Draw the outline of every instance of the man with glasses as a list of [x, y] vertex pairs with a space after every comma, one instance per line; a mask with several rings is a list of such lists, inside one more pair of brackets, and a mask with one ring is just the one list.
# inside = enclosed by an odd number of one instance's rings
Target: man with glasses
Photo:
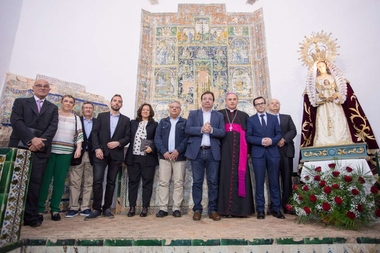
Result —
[[215, 221], [219, 221], [221, 218], [217, 212], [219, 169], [221, 140], [226, 134], [225, 129], [223, 115], [219, 112], [213, 110], [214, 99], [214, 94], [210, 91], [206, 91], [201, 96], [201, 109], [190, 111], [185, 131], [189, 135], [189, 139], [186, 151], [185, 156], [191, 160], [193, 179], [192, 193], [194, 203], [193, 212], [194, 210], [193, 220], [198, 222], [201, 218], [203, 208], [201, 203], [202, 201], [204, 175], [206, 171], [206, 175], [208, 188], [208, 208], [209, 218]]
[[24, 225], [29, 225], [33, 227], [41, 226], [44, 217], [38, 213], [39, 194], [43, 176], [47, 161], [50, 156], [52, 140], [57, 130], [58, 124], [58, 107], [45, 99], [50, 90], [50, 85], [45, 79], [40, 79], [35, 81], [33, 88], [34, 96], [29, 98], [17, 98], [14, 102], [10, 119], [13, 131], [10, 137], [9, 147], [25, 148], [33, 153], [33, 157], [25, 209], [24, 216]]
[[185, 167], [186, 159], [185, 154], [188, 137], [185, 132], [186, 120], [180, 116], [181, 110], [181, 106], [178, 101], [174, 101], [169, 106], [169, 116], [161, 120], [157, 127], [154, 142], [158, 151], [159, 159], [159, 174], [158, 197], [158, 205], [160, 209], [156, 216], [156, 217], [161, 218], [168, 215], [169, 189], [171, 177], [173, 177], [173, 216], [177, 218], [182, 216], [180, 210], [183, 197], [183, 187], [185, 175]]
[[270, 190], [270, 194], [272, 209], [272, 215], [277, 218], [281, 219], [285, 219], [285, 218], [281, 211], [279, 181], [279, 168], [280, 156], [277, 144], [281, 139], [282, 137], [280, 126], [275, 116], [266, 113], [266, 100], [262, 97], [258, 97], [253, 100], [253, 104], [258, 113], [248, 118], [247, 125], [247, 142], [252, 144], [251, 157], [252, 157], [253, 169], [255, 174], [256, 188], [255, 198], [257, 214], [258, 219], [265, 219], [265, 208], [264, 185], [266, 170], [268, 175]]

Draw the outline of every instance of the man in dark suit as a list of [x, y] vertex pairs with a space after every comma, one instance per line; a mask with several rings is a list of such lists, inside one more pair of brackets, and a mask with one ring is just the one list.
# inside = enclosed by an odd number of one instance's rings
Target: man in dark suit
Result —
[[[95, 154], [93, 165], [94, 180], [93, 181], [93, 211], [84, 219], [87, 220], [97, 218], [103, 213], [103, 216], [110, 218], [115, 218], [110, 209], [112, 202], [117, 176], [121, 168], [124, 157], [124, 148], [130, 141], [130, 119], [126, 116], [122, 115], [119, 111], [123, 104], [122, 96], [117, 94], [112, 97], [110, 104], [111, 109], [110, 112], [104, 112], [99, 114], [92, 130], [92, 143]], [[102, 207], [103, 191], [103, 183], [105, 170], [108, 165], [107, 180], [103, 206]]]
[[254, 173], [255, 173], [256, 189], [255, 198], [258, 219], [265, 219], [265, 208], [264, 185], [266, 170], [268, 175], [273, 216], [282, 219], [286, 217], [281, 213], [279, 181], [278, 181], [280, 156], [277, 145], [281, 138], [282, 137], [280, 127], [276, 117], [265, 112], [266, 108], [266, 100], [262, 97], [258, 97], [253, 100], [253, 103], [257, 111], [256, 114], [248, 118], [247, 125], [247, 133], [246, 137], [248, 143], [252, 144], [251, 154]]
[[22, 142], [33, 154], [33, 159], [29, 182], [29, 186], [27, 196], [24, 217], [24, 225], [29, 225], [33, 227], [37, 227], [41, 225], [44, 217], [38, 213], [39, 193], [43, 175], [49, 156], [50, 158], [52, 139], [57, 131], [58, 121], [58, 107], [45, 99], [50, 90], [50, 85], [46, 80], [40, 79], [35, 82], [33, 88], [34, 96], [29, 98], [17, 98], [14, 102], [10, 119], [13, 131], [10, 137], [9, 147], [19, 147]]
[[281, 204], [285, 213], [294, 214], [296, 213], [292, 210], [288, 211], [285, 206], [288, 202], [292, 192], [292, 183], [293, 161], [295, 151], [293, 139], [294, 139], [297, 133], [296, 128], [290, 115], [284, 114], [280, 114], [280, 102], [274, 98], [270, 100], [268, 108], [270, 113], [275, 116], [279, 122], [282, 134], [282, 139], [276, 144], [279, 148], [280, 156], [280, 171], [281, 177], [282, 195]]
[[191, 160], [193, 179], [192, 193], [194, 203], [193, 212], [194, 210], [193, 220], [200, 221], [203, 208], [201, 204], [203, 191], [204, 174], [206, 169], [207, 184], [208, 186], [208, 200], [209, 198], [208, 208], [209, 218], [217, 221], [221, 219], [217, 211], [217, 207], [219, 171], [221, 140], [225, 135], [225, 131], [223, 115], [216, 111], [212, 110], [215, 98], [213, 92], [207, 91], [201, 95], [201, 101], [202, 109], [191, 111], [189, 115], [185, 130], [186, 134], [190, 135], [186, 151], [185, 156]]
[[[71, 218], [76, 216], [79, 214], [83, 216], [87, 216], [91, 213], [90, 204], [92, 192], [93, 178], [93, 166], [94, 152], [92, 146], [92, 130], [93, 126], [97, 119], [93, 117], [94, 108], [94, 104], [86, 100], [82, 105], [82, 115], [80, 118], [82, 124], [83, 134], [84, 140], [82, 144], [82, 150], [80, 159], [78, 159], [79, 164], [70, 167], [69, 175], [70, 181], [70, 199], [69, 203], [70, 209], [65, 218]], [[82, 191], [82, 201], [79, 205], [79, 198]], [[83, 184], [83, 190], [81, 189]], [[79, 212], [79, 208], [81, 212]]]

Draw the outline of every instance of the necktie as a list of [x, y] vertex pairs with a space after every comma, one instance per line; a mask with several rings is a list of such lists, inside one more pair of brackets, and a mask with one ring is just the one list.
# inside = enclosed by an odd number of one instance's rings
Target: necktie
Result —
[[37, 100], [37, 105], [38, 113], [40, 113], [41, 107], [41, 102], [42, 104], [43, 100]]
[[266, 123], [265, 118], [264, 119], [265, 114], [261, 114], [261, 116], [260, 114], [262, 127], [265, 131], [266, 127]]

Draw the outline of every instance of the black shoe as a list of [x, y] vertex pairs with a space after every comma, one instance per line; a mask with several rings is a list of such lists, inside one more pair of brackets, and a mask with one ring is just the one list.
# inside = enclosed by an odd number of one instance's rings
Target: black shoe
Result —
[[140, 214], [140, 217], [147, 217], [147, 211], [148, 213], [147, 207], [143, 207], [143, 208]]
[[103, 216], [110, 219], [114, 218], [114, 216], [111, 211], [110, 209], [107, 209], [103, 211]]
[[258, 219], [265, 219], [265, 212], [263, 211], [258, 211], [257, 218]]
[[97, 210], [93, 210], [95, 211], [92, 211], [89, 215], [84, 218], [85, 221], [90, 220], [97, 218], [101, 215], [101, 211]]
[[39, 214], [39, 216], [38, 220], [42, 223], [44, 219], [43, 214]]
[[162, 218], [166, 216], [168, 216], [168, 212], [162, 211], [164, 210], [159, 210], [159, 211], [156, 215], [157, 218]]
[[29, 221], [24, 221], [24, 226], [38, 227], [42, 225], [42, 223], [38, 218], [37, 220]]
[[273, 211], [272, 214], [273, 216], [279, 219], [285, 219], [285, 217], [280, 210], [276, 211]]
[[289, 210], [289, 211], [285, 209], [284, 212], [285, 214], [296, 215], [297, 215], [295, 211], [293, 209]]
[[127, 215], [129, 217], [133, 217], [135, 214], [135, 207], [133, 206], [134, 207], [130, 207], [130, 209]]
[[54, 221], [60, 221], [61, 219], [60, 214], [57, 212], [52, 212], [51, 210], [50, 214], [51, 212], [51, 219]]
[[173, 216], [176, 218], [181, 217], [181, 212], [179, 210], [175, 210], [173, 213]]

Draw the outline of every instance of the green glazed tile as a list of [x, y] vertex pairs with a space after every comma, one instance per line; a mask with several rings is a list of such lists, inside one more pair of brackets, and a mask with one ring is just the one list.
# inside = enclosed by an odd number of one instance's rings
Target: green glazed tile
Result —
[[346, 243], [347, 239], [346, 238], [342, 238], [336, 237], [338, 238], [332, 238], [334, 242], [334, 243], [339, 244], [341, 244]]
[[317, 238], [304, 238], [304, 243], [307, 244], [333, 244], [334, 242], [333, 238], [325, 238], [321, 239]]
[[60, 239], [56, 240], [48, 240], [46, 244], [46, 246], [75, 246], [76, 242], [76, 240], [74, 239]]
[[8, 193], [9, 191], [9, 187], [12, 177], [13, 172], [13, 168], [14, 162], [6, 161], [3, 166], [2, 174], [0, 182], [0, 193]]
[[277, 244], [304, 244], [304, 240], [303, 239], [299, 241], [292, 240], [294, 239], [292, 238], [280, 238], [276, 239]]
[[47, 241], [46, 239], [24, 239], [23, 241], [23, 245], [26, 246], [45, 246]]
[[272, 245], [274, 241], [274, 239], [253, 239], [252, 241], [248, 241], [248, 245]]
[[148, 239], [146, 240], [134, 240], [133, 242], [133, 246], [162, 246], [163, 241], [162, 240]]
[[132, 246], [133, 244], [133, 239], [105, 239], [103, 243], [103, 246]]
[[166, 244], [166, 242], [165, 244], [166, 240], [164, 240], [164, 245], [162, 246], [191, 246], [191, 240], [171, 240], [169, 244]]
[[79, 239], [76, 241], [76, 245], [79, 246], [103, 246], [103, 240], [95, 240], [83, 239]]
[[380, 244], [380, 238], [376, 238], [362, 237], [358, 237], [357, 239], [357, 243], [370, 244]]
[[206, 240], [206, 241], [198, 239], [194, 239], [196, 240], [192, 240], [192, 246], [219, 246], [220, 244], [220, 239], [218, 239]]
[[221, 245], [225, 246], [234, 245], [248, 245], [248, 241], [244, 239], [221, 239]]
[[16, 252], [17, 249], [19, 249], [18, 252], [22, 252], [21, 251], [23, 245], [23, 241], [21, 240], [18, 241], [1, 247], [0, 248], [0, 252], [8, 252], [12, 251]]

